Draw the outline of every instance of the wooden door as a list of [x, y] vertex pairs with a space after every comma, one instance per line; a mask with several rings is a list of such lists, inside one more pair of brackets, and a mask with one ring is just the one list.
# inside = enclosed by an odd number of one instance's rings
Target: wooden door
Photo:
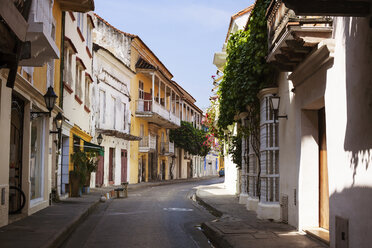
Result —
[[121, 182], [127, 182], [127, 151], [123, 149], [121, 151]]
[[98, 165], [96, 173], [96, 185], [100, 187], [103, 185], [104, 181], [104, 156], [99, 156]]
[[113, 148], [109, 148], [109, 176], [108, 178], [109, 184], [113, 184], [114, 182], [113, 170], [114, 166], [114, 155], [115, 149]]
[[[19, 98], [12, 94], [11, 114], [11, 118], [10, 123], [11, 124], [10, 131], [10, 145], [9, 168], [9, 186], [14, 186], [22, 189], [22, 160], [23, 136], [24, 114], [24, 102]], [[13, 212], [20, 208], [22, 204], [21, 200], [21, 196], [19, 192], [14, 190], [9, 190], [9, 212]]]
[[321, 108], [318, 113], [319, 126], [319, 226], [325, 229], [329, 230], [329, 195], [328, 178], [327, 155], [326, 131], [325, 108]]

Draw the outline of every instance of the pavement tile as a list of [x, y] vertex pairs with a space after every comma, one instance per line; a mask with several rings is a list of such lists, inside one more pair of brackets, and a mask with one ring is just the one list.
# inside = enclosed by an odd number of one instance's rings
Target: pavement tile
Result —
[[258, 219], [256, 213], [252, 211], [248, 211], [244, 205], [239, 203], [238, 198], [226, 190], [223, 184], [215, 184], [207, 186], [199, 186], [196, 192], [196, 198], [208, 205], [207, 209], [214, 209], [223, 215], [220, 218], [213, 222], [204, 223], [202, 226], [207, 236], [215, 246], [223, 248], [227, 247], [242, 248], [264, 248], [268, 247], [273, 248], [311, 248], [328, 247], [328, 246], [299, 233], [292, 227], [287, 224]]

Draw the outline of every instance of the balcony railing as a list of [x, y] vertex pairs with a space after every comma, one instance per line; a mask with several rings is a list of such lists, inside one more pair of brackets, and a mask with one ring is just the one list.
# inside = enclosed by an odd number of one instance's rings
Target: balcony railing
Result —
[[142, 152], [148, 152], [152, 150], [156, 150], [156, 137], [151, 135], [146, 136], [142, 137], [142, 140], [139, 141], [139, 151]]
[[174, 144], [175, 143], [167, 141], [169, 142], [161, 142], [161, 154], [168, 155], [174, 154]]
[[279, 71], [292, 71], [307, 58], [307, 57], [317, 46], [321, 42], [332, 37], [332, 19], [325, 16], [302, 16], [296, 15], [294, 11], [286, 7], [282, 0], [273, 0], [270, 5], [267, 12], [268, 47], [268, 52], [267, 61], [272, 63]]
[[29, 25], [26, 36], [26, 40], [31, 42], [31, 58], [20, 61], [20, 65], [25, 66], [32, 66], [39, 67], [44, 65], [48, 61], [52, 59], [59, 59], [59, 50], [55, 42], [56, 32], [56, 28], [55, 23], [52, 12], [52, 2], [48, 0], [40, 0], [38, 1], [33, 1], [31, 7], [29, 19], [28, 18]]
[[142, 116], [146, 118], [153, 118], [154, 113], [155, 114], [161, 117], [164, 120], [156, 120], [158, 119], [150, 120], [158, 124], [162, 125], [166, 125], [165, 121], [166, 122], [170, 123], [173, 125], [180, 126], [180, 118], [178, 117], [173, 113], [167, 109], [162, 105], [155, 101], [149, 100], [137, 100], [136, 103], [136, 115], [140, 117]]

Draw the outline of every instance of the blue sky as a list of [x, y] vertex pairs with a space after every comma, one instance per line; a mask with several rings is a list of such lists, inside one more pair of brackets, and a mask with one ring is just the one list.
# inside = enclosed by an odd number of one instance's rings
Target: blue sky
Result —
[[95, 12], [117, 28], [123, 31], [138, 35], [150, 48], [171, 72], [175, 80], [197, 100], [196, 105], [203, 109], [209, 106], [209, 96], [211, 96], [212, 83], [211, 76], [215, 74], [217, 68], [212, 64], [214, 52], [221, 50], [227, 31], [231, 15], [251, 5], [254, 0], [234, 0], [230, 1], [222, 0], [128, 0], [95, 0]]

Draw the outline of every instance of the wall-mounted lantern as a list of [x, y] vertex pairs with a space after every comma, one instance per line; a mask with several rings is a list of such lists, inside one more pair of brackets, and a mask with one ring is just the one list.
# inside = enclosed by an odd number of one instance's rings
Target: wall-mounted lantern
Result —
[[50, 134], [57, 134], [58, 136], [57, 140], [55, 141], [57, 145], [58, 150], [60, 149], [61, 143], [61, 137], [62, 127], [63, 119], [64, 119], [62, 114], [60, 113], [62, 112], [58, 112], [58, 113], [54, 119], [54, 121], [57, 131], [49, 131]]
[[47, 91], [45, 95], [44, 96], [45, 105], [49, 112], [39, 111], [31, 111], [31, 120], [42, 115], [47, 115], [51, 116], [51, 111], [53, 110], [56, 100], [58, 97], [55, 93], [53, 87], [51, 86], [49, 86]]
[[273, 94], [273, 95], [269, 97], [270, 103], [270, 107], [274, 114], [274, 122], [280, 118], [284, 118], [288, 119], [288, 116], [286, 115], [280, 116], [278, 115], [280, 103], [280, 97], [275, 94]]
[[104, 141], [103, 140], [102, 134], [99, 134], [97, 138], [97, 141], [98, 145], [102, 145], [100, 144]]

